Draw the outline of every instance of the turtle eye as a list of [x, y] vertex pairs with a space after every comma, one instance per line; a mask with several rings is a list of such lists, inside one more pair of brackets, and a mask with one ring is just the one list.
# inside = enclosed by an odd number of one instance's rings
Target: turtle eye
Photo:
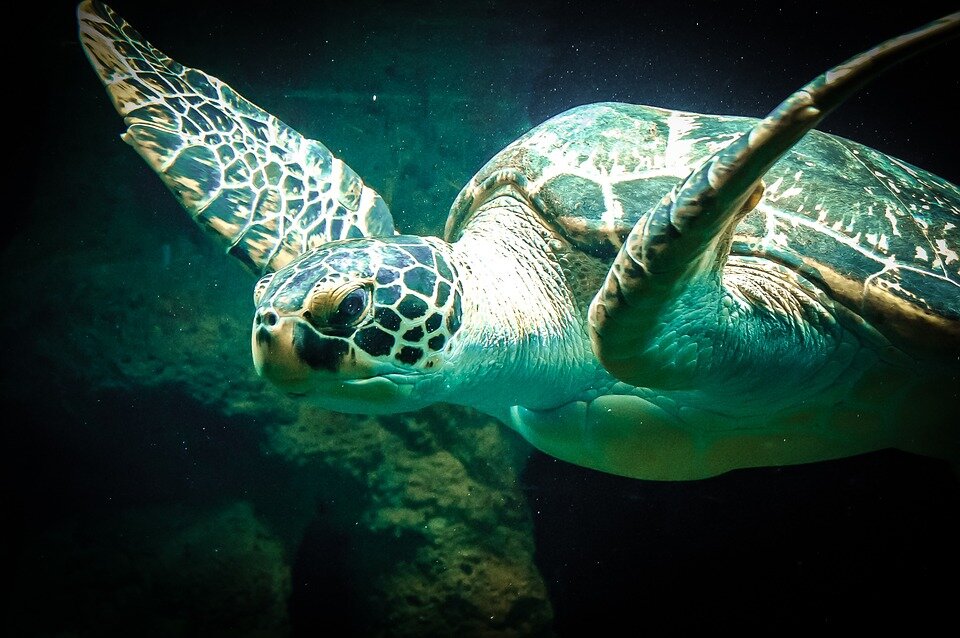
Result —
[[344, 297], [337, 307], [330, 315], [328, 319], [329, 324], [333, 327], [343, 327], [355, 325], [363, 314], [367, 307], [369, 298], [368, 292], [365, 288], [361, 287], [353, 290]]

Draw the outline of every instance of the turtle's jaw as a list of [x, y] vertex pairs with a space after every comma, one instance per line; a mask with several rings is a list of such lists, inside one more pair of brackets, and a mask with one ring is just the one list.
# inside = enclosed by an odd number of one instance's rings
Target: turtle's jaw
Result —
[[359, 362], [349, 341], [344, 338], [320, 334], [299, 316], [258, 315], [253, 327], [251, 342], [254, 364], [258, 374], [289, 395], [304, 398], [330, 410], [355, 413], [389, 413], [410, 409], [414, 383], [405, 383], [394, 375], [384, 376], [394, 370], [379, 370], [377, 366]]
[[288, 393], [331, 411], [358, 414], [390, 414], [422, 407], [422, 403], [411, 404], [411, 396], [414, 388], [413, 384], [399, 384], [385, 377], [372, 377], [367, 379], [357, 379], [316, 384], [308, 387], [305, 391]]

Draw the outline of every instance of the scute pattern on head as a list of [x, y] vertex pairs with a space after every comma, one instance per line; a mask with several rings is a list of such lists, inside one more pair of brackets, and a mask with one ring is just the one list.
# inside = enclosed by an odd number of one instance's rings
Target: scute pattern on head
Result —
[[330, 288], [353, 281], [372, 287], [373, 310], [369, 317], [350, 330], [333, 333], [318, 327], [325, 336], [340, 339], [370, 356], [388, 359], [391, 363], [432, 369], [437, 363], [434, 357], [446, 347], [460, 327], [462, 286], [455, 268], [440, 249], [442, 242], [431, 238], [400, 236], [393, 238], [351, 240], [332, 243], [299, 259], [280, 270], [263, 284], [266, 288], [260, 295], [260, 304], [270, 304], [283, 313], [296, 313], [309, 306], [311, 291]]

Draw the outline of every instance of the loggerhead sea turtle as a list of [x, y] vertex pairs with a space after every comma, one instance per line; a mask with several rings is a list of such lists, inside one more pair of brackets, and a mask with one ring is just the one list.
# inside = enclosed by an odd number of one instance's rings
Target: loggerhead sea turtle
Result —
[[694, 479], [744, 467], [811, 462], [891, 447], [953, 459], [960, 457], [960, 434], [954, 418], [960, 406], [960, 190], [946, 180], [856, 143], [811, 129], [830, 111], [888, 66], [960, 32], [960, 14], [954, 14], [854, 57], [793, 94], [764, 119], [703, 115], [621, 103], [592, 104], [569, 110], [532, 129], [491, 159], [457, 196], [442, 238], [397, 235], [385, 201], [321, 143], [303, 137], [211, 76], [181, 65], [148, 44], [108, 7], [87, 1], [78, 9], [82, 45], [128, 128], [123, 137], [153, 168], [197, 223], [225, 243], [228, 252], [258, 274], [251, 345], [256, 370], [278, 388], [333, 410], [362, 413], [400, 412], [442, 401], [474, 407], [503, 421], [538, 448], [561, 459], [607, 472], [646, 479]]

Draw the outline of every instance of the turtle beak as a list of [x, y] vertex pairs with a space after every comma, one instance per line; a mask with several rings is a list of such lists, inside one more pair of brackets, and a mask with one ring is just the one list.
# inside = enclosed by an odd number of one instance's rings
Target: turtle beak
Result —
[[311, 369], [297, 354], [294, 344], [294, 336], [302, 320], [295, 317], [281, 317], [272, 308], [257, 310], [251, 337], [253, 359], [256, 371], [259, 375], [285, 390], [296, 393], [305, 390], [308, 384]]
[[270, 306], [258, 309], [254, 319], [251, 341], [254, 364], [259, 374], [284, 390], [296, 394], [307, 392], [317, 381], [338, 379], [344, 376], [350, 378], [358, 376], [352, 366], [344, 364], [350, 350], [350, 343], [342, 337], [321, 334], [299, 314], [283, 315]]

